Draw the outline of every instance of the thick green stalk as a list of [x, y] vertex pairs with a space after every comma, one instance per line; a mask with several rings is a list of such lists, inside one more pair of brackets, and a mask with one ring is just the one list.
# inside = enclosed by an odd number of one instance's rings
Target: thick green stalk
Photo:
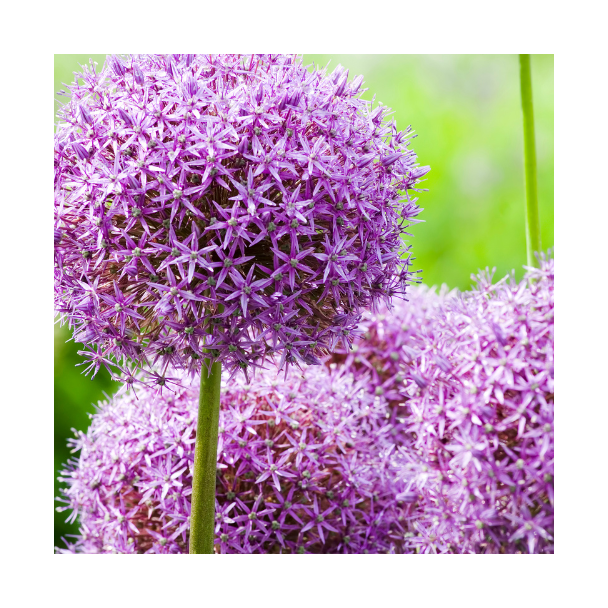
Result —
[[214, 554], [215, 496], [220, 397], [221, 363], [217, 362], [212, 365], [209, 375], [206, 364], [202, 364], [197, 429], [195, 449], [191, 514], [189, 554]]
[[524, 133], [525, 184], [526, 188], [526, 230], [527, 262], [528, 266], [539, 266], [533, 253], [541, 251], [540, 223], [539, 219], [537, 185], [537, 172], [532, 91], [531, 79], [530, 54], [520, 54], [520, 72]]

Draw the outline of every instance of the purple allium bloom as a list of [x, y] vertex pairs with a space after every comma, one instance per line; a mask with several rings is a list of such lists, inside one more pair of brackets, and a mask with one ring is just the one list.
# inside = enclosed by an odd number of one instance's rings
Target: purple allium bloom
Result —
[[[276, 372], [259, 371], [251, 383], [245, 383], [240, 373], [222, 388], [219, 433], [216, 502], [216, 551], [223, 553], [371, 553], [395, 551], [396, 529], [402, 539], [404, 530], [391, 522], [398, 521], [388, 483], [394, 477], [387, 401], [369, 394], [361, 383], [340, 372], [331, 372], [324, 366], [308, 367], [303, 374], [292, 368], [285, 378], [276, 379]], [[63, 473], [68, 488], [63, 491], [73, 521], [79, 518], [81, 535], [62, 552], [106, 553], [187, 553], [198, 390], [198, 380], [178, 387], [176, 392], [145, 387], [137, 395], [125, 390], [99, 408], [86, 435], [82, 433], [70, 443], [81, 455]]]
[[401, 238], [420, 210], [410, 193], [430, 168], [417, 166], [415, 153], [409, 148], [412, 131], [399, 132], [386, 107], [361, 99], [361, 76], [348, 84], [348, 71], [339, 66], [330, 74], [322, 70], [308, 71], [296, 56], [154, 55], [109, 58], [101, 72], [87, 65], [71, 88], [71, 99], [62, 109], [55, 139], [55, 308], [74, 330], [75, 340], [84, 343], [93, 373], [102, 365], [116, 365], [130, 382], [134, 364], [199, 371], [203, 345], [230, 371], [257, 366], [267, 356], [280, 357], [280, 363], [312, 363], [340, 343], [349, 347], [362, 310], [401, 295], [412, 280], [408, 250]]
[[554, 400], [554, 261], [541, 257], [541, 269], [529, 268], [521, 284], [508, 277], [493, 285], [488, 272], [478, 275], [476, 289], [460, 294], [436, 294], [422, 287], [409, 292], [410, 302], [399, 303], [394, 311], [367, 316], [363, 326], [365, 335], [348, 355], [336, 356], [350, 372], [371, 378], [371, 391], [388, 399], [399, 423], [392, 429], [398, 447], [396, 458], [402, 457], [400, 496], [416, 506], [410, 513], [403, 551], [437, 552], [544, 553], [553, 552]]

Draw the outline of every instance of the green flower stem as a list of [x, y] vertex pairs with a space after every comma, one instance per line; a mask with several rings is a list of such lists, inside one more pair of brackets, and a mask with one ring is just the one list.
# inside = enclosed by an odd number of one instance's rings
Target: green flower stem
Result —
[[532, 91], [531, 79], [530, 54], [520, 54], [520, 73], [524, 131], [525, 184], [526, 188], [526, 230], [527, 262], [528, 266], [539, 266], [534, 254], [541, 251], [540, 223], [539, 219], [537, 185], [537, 172]]
[[220, 399], [221, 363], [217, 362], [212, 365], [208, 374], [207, 359], [202, 366], [201, 375], [197, 429], [195, 449], [193, 481], [193, 489], [191, 499], [191, 513], [189, 554], [214, 554], [215, 502], [217, 451]]

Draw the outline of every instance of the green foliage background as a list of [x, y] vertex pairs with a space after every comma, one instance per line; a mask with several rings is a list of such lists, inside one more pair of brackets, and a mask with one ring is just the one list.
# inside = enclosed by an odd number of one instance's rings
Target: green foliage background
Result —
[[[425, 209], [419, 217], [426, 221], [413, 227], [414, 238], [410, 240], [416, 259], [414, 269], [422, 269], [422, 280], [429, 285], [446, 283], [451, 287], [470, 288], [470, 274], [487, 266], [497, 268], [496, 277], [502, 277], [513, 269], [520, 279], [525, 261], [523, 147], [518, 55], [304, 55], [305, 64], [329, 65], [330, 71], [339, 63], [350, 69], [350, 78], [364, 73], [367, 99], [372, 97], [393, 109], [398, 127], [402, 129], [411, 124], [419, 136], [412, 142], [420, 163], [433, 167], [423, 186], [430, 190], [420, 194], [419, 204]], [[93, 380], [80, 374], [78, 349], [65, 329], [56, 326], [54, 363], [55, 437], [54, 476], [71, 456], [65, 444], [71, 428], [86, 430], [95, 403], [118, 388], [103, 371]], [[554, 142], [553, 55], [532, 55], [532, 78], [538, 163], [540, 217], [543, 249], [553, 247], [554, 213], [554, 177], [553, 148]], [[54, 93], [73, 81], [75, 71], [91, 58], [102, 66], [106, 55], [55, 55]], [[64, 523], [67, 513], [55, 513], [55, 545], [61, 545], [60, 536], [76, 532], [77, 526]], [[55, 497], [60, 485], [55, 481]], [[55, 100], [54, 115], [59, 105]]]

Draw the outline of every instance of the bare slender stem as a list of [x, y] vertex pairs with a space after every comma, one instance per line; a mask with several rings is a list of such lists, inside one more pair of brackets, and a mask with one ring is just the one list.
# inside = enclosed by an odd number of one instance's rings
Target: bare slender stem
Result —
[[520, 72], [524, 133], [525, 184], [526, 190], [526, 232], [527, 262], [528, 266], [538, 266], [538, 261], [534, 254], [541, 251], [541, 243], [537, 188], [537, 171], [532, 93], [530, 61], [530, 54], [520, 54]]
[[208, 372], [207, 364], [202, 365], [200, 386], [199, 405], [195, 450], [193, 480], [193, 488], [191, 500], [191, 512], [189, 554], [214, 554], [215, 497], [217, 454], [220, 397], [221, 363], [216, 361]]

